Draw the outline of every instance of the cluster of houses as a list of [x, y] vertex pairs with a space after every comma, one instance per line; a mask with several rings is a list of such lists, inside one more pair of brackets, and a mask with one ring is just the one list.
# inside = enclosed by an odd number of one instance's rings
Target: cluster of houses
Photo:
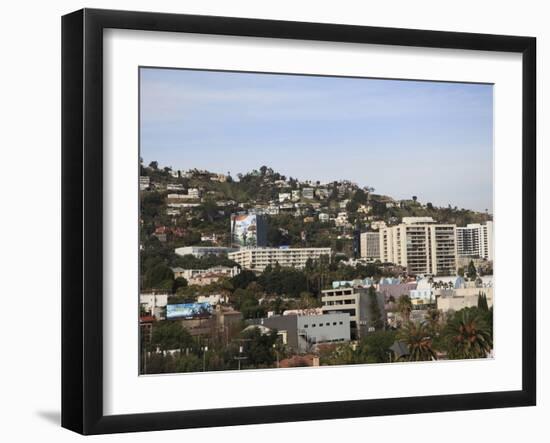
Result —
[[[280, 190], [273, 201], [240, 203], [232, 200], [216, 200], [218, 207], [231, 206], [231, 210], [245, 215], [231, 218], [231, 241], [225, 234], [201, 233], [201, 245], [177, 247], [174, 252], [181, 256], [191, 255], [200, 258], [210, 255], [224, 255], [239, 265], [232, 267], [218, 266], [205, 269], [171, 268], [175, 278], [185, 278], [189, 285], [202, 287], [237, 276], [242, 269], [262, 273], [267, 267], [277, 265], [303, 270], [308, 262], [326, 257], [329, 262], [334, 258], [332, 248], [308, 247], [266, 247], [264, 215], [292, 214], [307, 223], [318, 221], [338, 228], [338, 238], [348, 238], [354, 241], [354, 254], [343, 262], [351, 266], [377, 261], [383, 266], [394, 267], [404, 277], [342, 281], [333, 281], [330, 287], [321, 291], [321, 306], [315, 309], [287, 311], [280, 313], [270, 312], [263, 318], [248, 319], [244, 329], [257, 328], [264, 333], [276, 330], [283, 343], [298, 354], [308, 353], [318, 345], [355, 341], [380, 328], [379, 321], [386, 327], [399, 327], [405, 319], [399, 308], [399, 298], [407, 296], [412, 306], [406, 320], [422, 321], [429, 310], [435, 308], [445, 315], [463, 308], [477, 306], [481, 293], [490, 307], [493, 303], [493, 275], [477, 277], [471, 281], [458, 274], [460, 265], [466, 266], [470, 261], [480, 260], [484, 263], [493, 261], [492, 222], [457, 227], [453, 224], [441, 224], [428, 217], [405, 217], [401, 220], [380, 221], [374, 216], [372, 203], [357, 205], [357, 210], [369, 223], [368, 231], [361, 233], [352, 225], [348, 211], [349, 196], [360, 188], [354, 183], [347, 181], [325, 184], [308, 181], [299, 182], [282, 179], [273, 182]], [[177, 321], [194, 336], [227, 333], [231, 328], [242, 327], [243, 317], [223, 291], [198, 296], [192, 303], [172, 303], [167, 292], [152, 291], [140, 293], [141, 317], [140, 323], [145, 338], [150, 337], [157, 321]], [[177, 216], [184, 209], [199, 206], [208, 193], [201, 187], [187, 188], [178, 183], [156, 184], [144, 175], [139, 181], [141, 190], [155, 189], [166, 192], [166, 215]], [[177, 226], [156, 226], [152, 235], [162, 242], [184, 236], [185, 231]], [[194, 170], [188, 172], [170, 171], [171, 176], [191, 178], [199, 175], [211, 181], [225, 182], [229, 176]], [[417, 200], [400, 202], [379, 195], [376, 203], [390, 208], [413, 203]], [[239, 244], [245, 233], [245, 246]], [[331, 199], [335, 192], [339, 199]]]
[[[404, 320], [398, 306], [399, 297], [407, 295], [411, 302], [410, 321], [423, 321], [429, 309], [436, 308], [444, 315], [463, 308], [477, 306], [481, 294], [485, 295], [489, 308], [493, 303], [493, 283], [492, 276], [477, 277], [473, 282], [459, 276], [436, 278], [383, 278], [378, 281], [369, 278], [347, 281], [334, 281], [331, 288], [322, 291], [320, 308], [284, 311], [281, 315], [271, 311], [263, 318], [249, 319], [245, 328], [258, 327], [263, 334], [275, 330], [283, 343], [299, 355], [314, 350], [316, 345], [347, 342], [358, 340], [377, 329], [372, 307], [373, 297], [371, 287], [375, 290], [375, 299], [383, 322], [389, 327], [398, 327]], [[143, 329], [150, 332], [156, 321], [166, 320], [178, 322], [193, 335], [202, 336], [217, 333], [223, 334], [228, 328], [238, 326], [242, 320], [242, 314], [233, 308], [227, 296], [221, 292], [198, 296], [196, 302], [171, 306], [169, 293], [161, 292], [141, 293], [140, 300], [142, 311], [141, 324]], [[174, 273], [201, 284], [200, 277], [215, 274], [219, 277], [232, 275], [238, 269], [220, 268], [208, 270], [174, 269]]]
[[[304, 222], [312, 222], [317, 220], [322, 223], [331, 223], [340, 228], [352, 228], [352, 224], [348, 222], [348, 214], [346, 208], [350, 200], [347, 196], [360, 188], [356, 183], [346, 180], [325, 184], [308, 180], [291, 182], [290, 178], [270, 181], [280, 190], [276, 199], [266, 202], [239, 202], [234, 200], [215, 198], [216, 204], [220, 208], [231, 207], [261, 215], [270, 215], [291, 214], [297, 217], [305, 217]], [[152, 182], [150, 176], [140, 176], [139, 183], [141, 192], [151, 190], [167, 192], [165, 214], [175, 217], [181, 215], [184, 209], [199, 207], [204, 198], [210, 198], [214, 192], [201, 188], [185, 187], [180, 183], [160, 183]], [[210, 181], [224, 182], [228, 179], [226, 175], [197, 170], [183, 171], [168, 171], [173, 178], [195, 178], [200, 177]], [[372, 203], [359, 205], [358, 212], [368, 215], [372, 210]], [[337, 198], [337, 202], [329, 205], [327, 201], [334, 194]], [[363, 191], [370, 192], [372, 188], [364, 187]], [[375, 220], [371, 214], [367, 219]], [[380, 197], [386, 201], [390, 197]]]
[[186, 269], [179, 267], [171, 268], [175, 278], [185, 278], [189, 285], [205, 286], [218, 281], [223, 278], [231, 278], [240, 273], [240, 268], [236, 266], [234, 267], [217, 266], [206, 269]]

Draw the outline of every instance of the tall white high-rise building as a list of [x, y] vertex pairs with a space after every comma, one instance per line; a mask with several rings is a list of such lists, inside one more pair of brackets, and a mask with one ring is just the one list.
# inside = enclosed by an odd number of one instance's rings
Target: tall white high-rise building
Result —
[[405, 267], [410, 274], [435, 275], [455, 275], [457, 271], [456, 224], [436, 224], [431, 217], [405, 217], [400, 225], [380, 229], [380, 258], [382, 262], [390, 262]]
[[484, 224], [469, 224], [465, 227], [457, 227], [456, 232], [457, 251], [459, 256], [468, 257], [477, 257], [489, 260], [493, 260], [493, 221], [488, 221]]

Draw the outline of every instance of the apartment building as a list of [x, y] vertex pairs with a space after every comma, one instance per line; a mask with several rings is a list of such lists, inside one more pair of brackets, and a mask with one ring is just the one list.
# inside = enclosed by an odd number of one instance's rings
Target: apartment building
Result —
[[488, 221], [484, 224], [469, 224], [465, 227], [456, 227], [456, 233], [457, 253], [459, 257], [477, 257], [489, 260], [493, 260], [493, 221]]
[[210, 255], [224, 255], [231, 252], [236, 250], [236, 248], [223, 247], [219, 246], [214, 247], [208, 246], [187, 246], [185, 247], [176, 248], [175, 251], [176, 254], [182, 256], [188, 255], [192, 255], [198, 258]]
[[380, 258], [382, 262], [390, 262], [405, 267], [410, 274], [437, 275], [456, 275], [457, 268], [456, 224], [436, 224], [431, 217], [404, 217], [401, 224], [380, 229]]
[[268, 265], [273, 266], [278, 263], [281, 267], [304, 268], [308, 260], [318, 260], [323, 256], [327, 256], [330, 261], [331, 248], [242, 248], [239, 250], [228, 254], [229, 259], [235, 261], [243, 268], [259, 272], [262, 272]]
[[360, 234], [360, 252], [361, 258], [374, 261], [380, 260], [380, 232], [365, 232]]

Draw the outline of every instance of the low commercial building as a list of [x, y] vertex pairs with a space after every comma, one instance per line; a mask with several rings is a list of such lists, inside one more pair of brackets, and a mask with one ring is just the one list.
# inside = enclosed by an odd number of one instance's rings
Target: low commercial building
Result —
[[325, 255], [330, 262], [331, 248], [241, 248], [240, 250], [228, 253], [228, 258], [236, 262], [243, 268], [258, 272], [262, 272], [267, 266], [274, 266], [278, 264], [282, 267], [296, 268], [300, 269], [304, 268], [308, 260], [318, 260]]
[[274, 316], [267, 318], [263, 318], [253, 322], [258, 325], [272, 329], [276, 329], [280, 335], [286, 338], [286, 344], [294, 350], [300, 353], [308, 352], [311, 347], [317, 344], [345, 342], [350, 340], [350, 316], [346, 313], [328, 313], [319, 315], [292, 315]]

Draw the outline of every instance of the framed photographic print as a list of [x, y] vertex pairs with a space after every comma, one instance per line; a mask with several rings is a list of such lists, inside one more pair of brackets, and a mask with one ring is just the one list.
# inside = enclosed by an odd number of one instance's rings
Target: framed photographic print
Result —
[[535, 405], [536, 399], [535, 274], [536, 244], [535, 76], [536, 44], [535, 38], [236, 18], [84, 9], [62, 17], [62, 159], [63, 163], [62, 426], [84, 434], [93, 434]]

